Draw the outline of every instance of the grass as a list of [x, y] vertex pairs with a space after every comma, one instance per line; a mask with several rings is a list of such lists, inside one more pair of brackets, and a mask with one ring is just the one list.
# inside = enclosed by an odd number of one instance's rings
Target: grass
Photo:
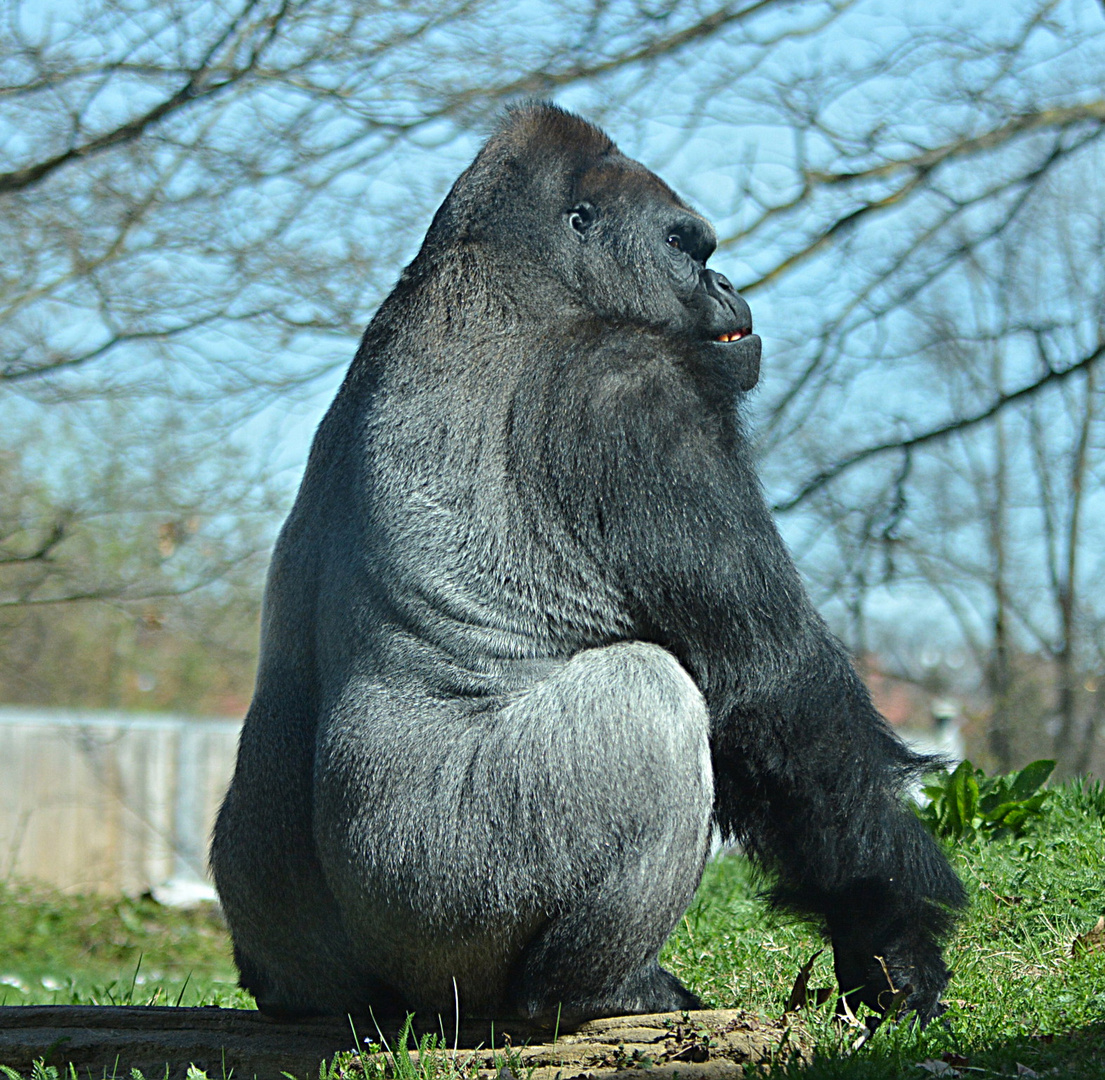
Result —
[[[775, 1065], [770, 1075], [811, 1080], [945, 1076], [1105, 1078], [1105, 942], [1089, 934], [1105, 910], [1105, 793], [1099, 785], [1076, 783], [1056, 788], [1030, 832], [1020, 839], [961, 841], [948, 849], [970, 892], [973, 904], [947, 954], [954, 973], [946, 1016], [920, 1033], [911, 1024], [885, 1025], [858, 1051], [850, 1050], [856, 1034], [835, 1022], [831, 1003], [798, 1014], [815, 1039], [816, 1058], [810, 1065]], [[215, 911], [175, 912], [148, 901], [63, 896], [24, 888], [6, 888], [0, 891], [0, 997], [4, 1003], [133, 1003], [249, 1005], [249, 999], [235, 989], [228, 939]], [[812, 929], [771, 915], [757, 897], [762, 885], [743, 858], [724, 858], [710, 865], [695, 901], [665, 949], [664, 962], [700, 993], [710, 1007], [740, 1007], [778, 1018], [799, 970], [822, 946]], [[370, 1077], [367, 1065], [343, 1060], [331, 1064], [330, 1080], [348, 1075], [385, 1080], [384, 1064]], [[831, 954], [826, 950], [814, 962], [811, 987], [833, 986]], [[405, 1080], [435, 1080], [425, 1072], [419, 1078], [388, 1065], [387, 1076]]]
[[186, 912], [165, 907], [148, 897], [114, 899], [91, 895], [65, 895], [49, 890], [21, 884], [0, 886], [0, 1005], [41, 1004], [217, 1004], [232, 1007], [252, 1007], [252, 999], [238, 989], [225, 925], [213, 904]]

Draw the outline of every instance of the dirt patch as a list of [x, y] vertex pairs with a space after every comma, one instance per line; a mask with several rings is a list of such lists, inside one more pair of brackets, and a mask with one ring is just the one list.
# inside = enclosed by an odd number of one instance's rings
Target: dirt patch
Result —
[[[532, 1071], [532, 1080], [572, 1080], [581, 1076], [613, 1080], [640, 1080], [645, 1069], [649, 1077], [685, 1080], [717, 1080], [742, 1074], [740, 1066], [749, 1063], [766, 1063], [808, 1056], [806, 1035], [786, 1021], [767, 1021], [740, 1010], [705, 1010], [692, 1012], [652, 1014], [594, 1020], [552, 1042], [534, 1042], [515, 1050], [523, 1069]], [[492, 1069], [497, 1063], [491, 1054], [481, 1050], [483, 1068]]]

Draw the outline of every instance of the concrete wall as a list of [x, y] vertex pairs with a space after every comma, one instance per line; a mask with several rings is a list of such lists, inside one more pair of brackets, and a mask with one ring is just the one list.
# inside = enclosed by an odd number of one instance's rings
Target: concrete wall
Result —
[[71, 891], [140, 893], [149, 890], [168, 902], [213, 896], [206, 867], [206, 851], [215, 815], [233, 770], [240, 722], [169, 715], [95, 711], [75, 712], [0, 707], [0, 880], [33, 879]]

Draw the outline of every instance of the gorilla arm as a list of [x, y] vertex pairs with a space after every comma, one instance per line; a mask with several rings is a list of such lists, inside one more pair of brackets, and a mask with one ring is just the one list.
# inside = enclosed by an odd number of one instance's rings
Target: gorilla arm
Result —
[[834, 947], [837, 977], [851, 1004], [887, 1005], [887, 969], [894, 988], [912, 987], [907, 1003], [925, 1021], [937, 1012], [948, 974], [939, 948], [965, 898], [962, 887], [933, 840], [901, 800], [905, 784], [933, 763], [907, 749], [877, 713], [845, 650], [813, 609], [763, 500], [736, 409], [720, 410], [703, 387], [702, 365], [725, 361], [716, 352], [686, 356], [659, 336], [622, 331], [563, 369], [558, 399], [574, 403], [559, 418], [565, 430], [544, 445], [550, 474], [582, 544], [617, 571], [640, 636], [671, 651], [694, 677], [708, 701], [716, 788], [715, 817], [724, 830], [777, 876], [776, 904], [822, 919]]

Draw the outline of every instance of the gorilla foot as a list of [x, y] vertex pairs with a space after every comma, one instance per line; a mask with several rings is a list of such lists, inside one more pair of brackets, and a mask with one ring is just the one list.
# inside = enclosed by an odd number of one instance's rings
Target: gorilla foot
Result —
[[653, 961], [632, 974], [619, 986], [608, 992], [600, 992], [590, 997], [551, 1001], [549, 996], [535, 993], [522, 997], [518, 1012], [524, 1017], [564, 1029], [576, 1027], [588, 1020], [604, 1017], [694, 1010], [704, 1008], [701, 1000], [681, 983], [679, 979]]
[[626, 1008], [623, 1014], [666, 1012], [702, 1009], [703, 1005], [698, 996], [685, 987], [679, 979], [654, 961], [633, 975], [622, 991], [628, 1004], [631, 1000], [634, 1007]]

